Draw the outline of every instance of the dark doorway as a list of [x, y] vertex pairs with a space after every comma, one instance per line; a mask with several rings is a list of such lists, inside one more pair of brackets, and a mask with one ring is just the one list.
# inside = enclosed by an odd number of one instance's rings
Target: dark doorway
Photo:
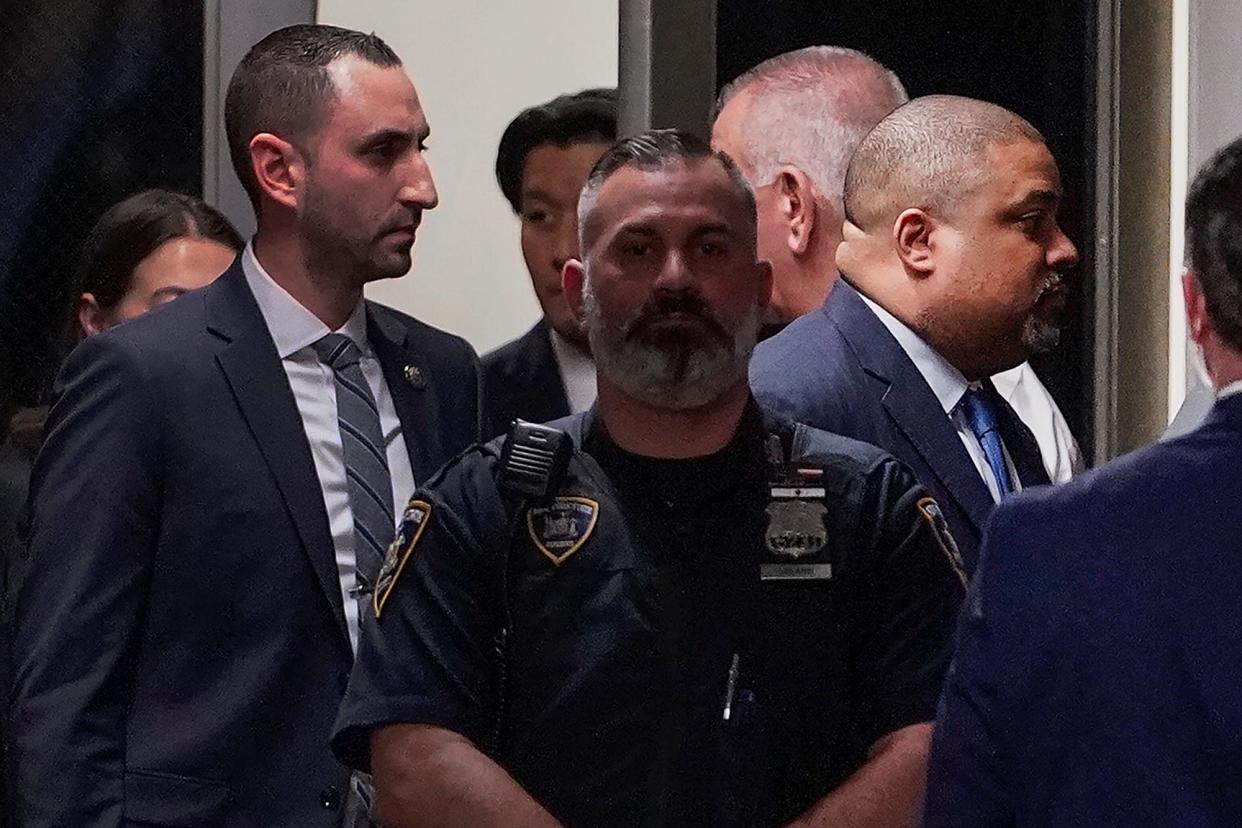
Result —
[[1034, 0], [1018, 4], [998, 4], [984, 0], [914, 4], [900, 0], [871, 0], [865, 4], [836, 0], [718, 0], [717, 77], [721, 86], [760, 61], [789, 50], [815, 44], [846, 46], [866, 52], [896, 72], [912, 96], [939, 93], [959, 94], [995, 102], [1026, 117], [1044, 134], [1059, 165], [1066, 194], [1061, 214], [1062, 225], [1081, 253], [1075, 288], [1077, 313], [1056, 351], [1032, 359], [1037, 372], [1056, 398], [1088, 459], [1093, 451], [1092, 417], [1094, 256], [1095, 88], [1097, 0]]
[[6, 182], [6, 197], [0, 201], [0, 439], [13, 409], [42, 403], [64, 350], [63, 335], [68, 318], [69, 291], [82, 241], [97, 218], [112, 204], [144, 188], [161, 187], [199, 195], [202, 187], [203, 7], [201, 0], [119, 0], [103, 3], [92, 0], [62, 0], [52, 3], [8, 4], [5, 35], [0, 44], [0, 96], [6, 117], [0, 123], [0, 179]]

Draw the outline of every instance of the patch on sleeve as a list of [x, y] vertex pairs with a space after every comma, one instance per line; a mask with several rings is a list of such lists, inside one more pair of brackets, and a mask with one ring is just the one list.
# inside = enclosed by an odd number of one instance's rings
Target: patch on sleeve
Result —
[[530, 536], [536, 547], [555, 565], [560, 565], [584, 545], [595, 528], [599, 513], [599, 502], [579, 497], [556, 497], [550, 505], [530, 508], [527, 513], [527, 525]]
[[946, 519], [937, 502], [930, 496], [919, 499], [917, 506], [920, 514], [929, 525], [940, 547], [950, 562], [955, 572], [964, 586], [968, 583], [964, 563], [958, 546], [950, 530]]
[[429, 521], [432, 506], [424, 500], [410, 500], [402, 516], [402, 520], [396, 536], [388, 548], [378, 577], [373, 595], [373, 607], [376, 618], [380, 617], [385, 603]]

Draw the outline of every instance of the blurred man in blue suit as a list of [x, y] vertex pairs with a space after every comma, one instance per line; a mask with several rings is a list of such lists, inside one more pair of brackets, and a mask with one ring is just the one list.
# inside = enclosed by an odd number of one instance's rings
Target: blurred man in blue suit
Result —
[[29, 826], [209, 825], [310, 827], [365, 824], [367, 782], [334, 762], [327, 739], [350, 672], [360, 613], [413, 485], [480, 436], [480, 372], [475, 354], [466, 342], [362, 298], [365, 282], [405, 275], [422, 212], [437, 205], [437, 193], [423, 152], [429, 124], [398, 56], [376, 36], [327, 26], [302, 25], [273, 32], [250, 51], [234, 74], [226, 100], [226, 125], [235, 167], [255, 206], [259, 231], [217, 282], [83, 343], [67, 362], [32, 480], [31, 570], [17, 599], [10, 726], [18, 824]]
[[1242, 826], [1242, 511], [1238, 504], [1242, 487], [1242, 141], [1235, 141], [1206, 164], [1191, 187], [1185, 216], [1191, 264], [1182, 281], [1190, 334], [1202, 350], [1217, 398], [1205, 424], [1188, 435], [1148, 447], [1061, 487], [1024, 495], [998, 509], [986, 534], [981, 560], [960, 625], [956, 663], [946, 686], [932, 752], [926, 815], [927, 828], [1002, 826]]
[[986, 102], [951, 96], [931, 96], [910, 101], [883, 118], [858, 145], [847, 168], [843, 201], [845, 222], [835, 258], [842, 275], [822, 307], [799, 318], [757, 349], [751, 365], [751, 383], [759, 400], [794, 419], [883, 447], [910, 466], [939, 502], [968, 570], [974, 567], [981, 528], [997, 502], [1021, 488], [1050, 482], [1035, 438], [988, 379], [1057, 343], [1066, 290], [1060, 273], [1077, 263], [1077, 252], [1056, 223], [1061, 187], [1057, 166], [1038, 131], [1017, 115]]

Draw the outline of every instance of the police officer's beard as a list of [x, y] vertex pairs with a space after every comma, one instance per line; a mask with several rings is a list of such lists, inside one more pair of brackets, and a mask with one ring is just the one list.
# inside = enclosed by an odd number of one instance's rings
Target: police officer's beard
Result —
[[[750, 356], [756, 344], [760, 321], [760, 309], [757, 302], [750, 308], [731, 334], [696, 292], [689, 291], [649, 302], [632, 317], [614, 324], [603, 316], [588, 283], [584, 291], [584, 312], [587, 334], [599, 374], [631, 397], [657, 407], [678, 410], [697, 408], [713, 401], [746, 377]], [[660, 320], [673, 312], [699, 316], [702, 323], [661, 326]]]

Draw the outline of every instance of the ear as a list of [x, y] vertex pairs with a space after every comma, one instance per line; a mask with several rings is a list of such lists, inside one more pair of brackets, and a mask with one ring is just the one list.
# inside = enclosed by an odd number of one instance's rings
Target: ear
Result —
[[1202, 347], [1208, 337], [1213, 331], [1213, 326], [1206, 310], [1206, 301], [1196, 275], [1193, 270], [1187, 269], [1182, 276], [1183, 295], [1188, 323], [1188, 332], [1192, 340], [1198, 345]]
[[249, 145], [249, 151], [252, 169], [260, 191], [277, 203], [290, 209], [297, 209], [302, 184], [304, 179], [305, 163], [304, 158], [292, 144], [270, 133], [259, 133], [252, 138]]
[[78, 329], [83, 336], [92, 336], [100, 333], [108, 328], [108, 315], [98, 302], [92, 293], [87, 292], [82, 294], [78, 299], [75, 313]]
[[791, 165], [786, 165], [781, 168], [773, 182], [777, 198], [777, 208], [788, 230], [785, 241], [791, 253], [795, 256], [804, 256], [810, 245], [811, 237], [818, 219], [816, 202], [809, 178], [799, 169]]
[[935, 220], [923, 210], [916, 208], [909, 208], [901, 213], [896, 219], [893, 226], [893, 237], [894, 247], [899, 258], [909, 271], [919, 276], [925, 277], [930, 275], [935, 266], [932, 236], [936, 226]]
[[576, 320], [580, 323], [584, 320], [583, 307], [583, 291], [585, 279], [585, 269], [583, 264], [579, 259], [568, 259], [562, 269], [562, 286], [568, 305]]

